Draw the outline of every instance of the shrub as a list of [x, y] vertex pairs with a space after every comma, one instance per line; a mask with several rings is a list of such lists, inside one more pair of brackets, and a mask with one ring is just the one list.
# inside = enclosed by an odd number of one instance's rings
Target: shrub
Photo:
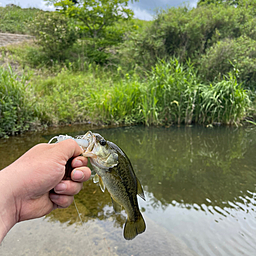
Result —
[[218, 77], [220, 80], [225, 75], [232, 71], [238, 75], [238, 81], [244, 83], [245, 87], [250, 87], [256, 89], [256, 41], [252, 39], [245, 36], [243, 36], [236, 39], [226, 39], [217, 43], [206, 51], [206, 54], [201, 57], [200, 62], [200, 73], [206, 80], [211, 81]]
[[218, 41], [227, 38], [237, 38], [244, 34], [246, 34], [254, 39], [255, 33], [256, 20], [251, 12], [244, 8], [236, 8], [232, 6], [205, 6], [192, 9], [185, 7], [173, 8], [160, 12], [157, 17], [145, 31], [136, 35], [132, 34], [130, 37], [131, 41], [126, 43], [124, 47], [129, 47], [129, 58], [138, 64], [149, 68], [157, 62], [157, 59], [168, 59], [174, 56], [184, 63], [189, 59], [196, 60], [210, 47]]
[[46, 55], [51, 59], [56, 60], [63, 60], [66, 56], [67, 52], [76, 41], [78, 37], [78, 33], [77, 33], [75, 25], [65, 16], [59, 13], [51, 12], [44, 12], [46, 13], [39, 14], [29, 25], [30, 30], [32, 34], [36, 37], [36, 43], [41, 46]]

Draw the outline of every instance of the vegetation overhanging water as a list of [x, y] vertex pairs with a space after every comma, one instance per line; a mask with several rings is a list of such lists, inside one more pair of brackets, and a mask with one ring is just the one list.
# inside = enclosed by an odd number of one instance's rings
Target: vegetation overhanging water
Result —
[[[217, 123], [238, 125], [244, 118], [254, 119], [255, 111], [255, 32], [255, 12], [252, 4], [246, 5], [239, 1], [237, 6], [220, 3], [213, 5], [200, 3], [196, 8], [181, 7], [164, 10], [158, 13], [154, 21], [149, 22], [132, 19], [132, 13], [127, 9], [127, 20], [118, 15], [115, 20], [109, 20], [108, 26], [100, 25], [105, 14], [101, 17], [93, 13], [102, 6], [82, 6], [83, 12], [79, 12], [79, 6], [69, 6], [58, 12], [46, 12], [39, 10], [22, 9], [18, 7], [8, 7], [0, 9], [5, 18], [1, 20], [1, 31], [29, 33], [35, 36], [35, 41], [20, 45], [2, 47], [2, 62], [12, 65], [0, 68], [0, 136], [6, 136], [48, 125], [91, 122], [109, 124], [128, 124], [165, 125], [198, 123], [209, 125]], [[91, 31], [83, 21], [83, 15], [94, 15], [96, 24]], [[67, 4], [62, 1], [57, 5]], [[118, 2], [114, 9], [122, 2]]]

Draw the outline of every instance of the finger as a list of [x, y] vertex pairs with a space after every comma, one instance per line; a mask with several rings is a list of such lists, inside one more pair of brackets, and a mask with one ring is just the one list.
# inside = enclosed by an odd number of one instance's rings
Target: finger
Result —
[[55, 145], [57, 149], [55, 150], [59, 150], [64, 153], [64, 154], [67, 158], [67, 160], [73, 157], [79, 156], [82, 152], [82, 150], [75, 140], [71, 139], [67, 139], [67, 140], [62, 141], [58, 143], [54, 144]]
[[74, 196], [62, 195], [61, 195], [56, 194], [52, 193], [51, 192], [49, 196], [51, 200], [54, 204], [58, 206], [58, 208], [66, 208], [71, 205], [74, 199]]
[[86, 167], [82, 167], [74, 169], [71, 173], [71, 179], [74, 181], [79, 182], [83, 182], [87, 181], [90, 177], [91, 176], [91, 172], [90, 168]]
[[82, 167], [83, 166], [87, 166], [88, 162], [88, 159], [82, 156], [77, 156], [79, 157], [76, 157], [73, 159], [71, 164], [72, 168]]
[[83, 184], [84, 183], [76, 182], [75, 182], [71, 180], [63, 180], [54, 188], [54, 192], [57, 194], [68, 195], [72, 196], [79, 193], [82, 188]]

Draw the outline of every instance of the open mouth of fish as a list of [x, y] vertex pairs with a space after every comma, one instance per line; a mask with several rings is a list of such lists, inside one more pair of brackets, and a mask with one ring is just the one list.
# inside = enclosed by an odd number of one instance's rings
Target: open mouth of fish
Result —
[[92, 164], [93, 164], [99, 167], [99, 168], [108, 169], [108, 168], [116, 166], [118, 162], [114, 163], [110, 165], [105, 165], [108, 161], [109, 157], [112, 153], [107, 154], [103, 157], [98, 155], [97, 149], [95, 149], [97, 143], [95, 134], [90, 131], [88, 131], [85, 135], [81, 135], [74, 137], [67, 135], [62, 135], [54, 136], [54, 137], [50, 139], [49, 144], [53, 142], [56, 138], [56, 143], [69, 139], [72, 139], [77, 142], [77, 143], [81, 148], [83, 151], [82, 156], [90, 158]]
[[91, 152], [93, 149], [96, 142], [96, 138], [91, 131], [89, 131], [84, 135], [80, 135], [75, 138], [71, 136], [67, 135], [61, 135], [55, 136], [49, 140], [48, 144], [51, 144], [56, 138], [56, 143], [69, 139], [72, 139], [76, 141], [78, 145], [82, 148], [84, 152], [89, 151], [87, 152]]

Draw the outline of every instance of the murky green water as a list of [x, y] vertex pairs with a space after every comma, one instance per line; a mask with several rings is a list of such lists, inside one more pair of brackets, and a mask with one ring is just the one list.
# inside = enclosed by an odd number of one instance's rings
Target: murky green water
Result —
[[[99, 187], [90, 180], [85, 184], [83, 189], [76, 197], [76, 201], [83, 223], [79, 219], [74, 206], [68, 208], [55, 211], [43, 219], [19, 224], [10, 232], [0, 247], [0, 255], [10, 255], [26, 251], [25, 255], [32, 255], [36, 252], [42, 255], [101, 255], [254, 255], [256, 251], [256, 192], [255, 188], [256, 180], [256, 127], [238, 128], [240, 129], [223, 127], [209, 129], [201, 127], [185, 127], [157, 128], [131, 127], [100, 130], [91, 130], [99, 132], [107, 139], [114, 142], [124, 150], [129, 157], [145, 191], [147, 201], [139, 200], [139, 204], [147, 223], [147, 231], [131, 241], [125, 241], [122, 236], [122, 230], [126, 215], [124, 211], [120, 214], [114, 213], [108, 193], [102, 193]], [[42, 133], [24, 135], [6, 140], [0, 140], [0, 169], [7, 165], [32, 146], [41, 142], [47, 142], [53, 135], [62, 134], [76, 135], [85, 133], [89, 128], [80, 126], [52, 130]], [[17, 251], [12, 241], [16, 241]], [[35, 249], [30, 249], [33, 243]]]

